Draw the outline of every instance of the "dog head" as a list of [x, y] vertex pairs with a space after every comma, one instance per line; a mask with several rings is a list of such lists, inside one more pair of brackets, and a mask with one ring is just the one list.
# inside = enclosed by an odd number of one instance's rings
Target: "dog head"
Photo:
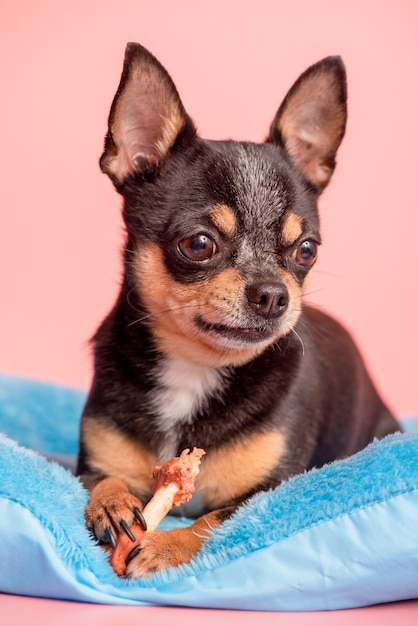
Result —
[[136, 296], [135, 305], [153, 334], [157, 348], [164, 354], [180, 356], [195, 363], [215, 366], [238, 365], [248, 361], [293, 329], [301, 313], [303, 284], [316, 259], [320, 240], [317, 198], [329, 181], [335, 165], [335, 155], [344, 133], [346, 120], [346, 86], [344, 66], [338, 57], [329, 57], [307, 69], [292, 87], [275, 116], [266, 141], [262, 144], [227, 141], [209, 141], [200, 139], [168, 73], [151, 54], [138, 44], [128, 44], [121, 81], [110, 112], [108, 133], [100, 163], [124, 198], [123, 213], [127, 231], [125, 259], [125, 281]]

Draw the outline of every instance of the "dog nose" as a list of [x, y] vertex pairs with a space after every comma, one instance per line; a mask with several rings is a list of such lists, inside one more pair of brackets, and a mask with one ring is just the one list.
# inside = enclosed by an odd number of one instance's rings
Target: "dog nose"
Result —
[[289, 298], [288, 292], [286, 288], [283, 284], [271, 282], [263, 282], [250, 285], [247, 289], [247, 297], [249, 305], [256, 314], [266, 319], [276, 318], [282, 315], [288, 306]]

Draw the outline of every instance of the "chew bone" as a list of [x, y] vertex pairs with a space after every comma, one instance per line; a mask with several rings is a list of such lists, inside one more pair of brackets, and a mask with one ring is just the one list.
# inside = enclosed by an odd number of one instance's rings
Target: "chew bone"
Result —
[[[147, 527], [147, 531], [154, 531], [173, 506], [179, 506], [191, 499], [194, 492], [194, 480], [199, 472], [200, 459], [205, 453], [204, 449], [194, 448], [191, 453], [189, 449], [183, 450], [180, 456], [172, 459], [161, 466], [157, 466], [153, 471], [152, 482], [153, 496], [142, 511]], [[146, 531], [139, 523], [135, 521], [130, 530], [129, 535], [125, 531], [118, 534], [117, 545], [110, 557], [110, 563], [117, 574], [121, 576], [125, 574], [127, 557], [140, 543]], [[134, 541], [131, 540], [134, 535]]]
[[198, 474], [201, 457], [205, 454], [204, 450], [195, 447], [191, 453], [189, 449], [183, 450], [180, 456], [172, 459], [161, 466], [157, 466], [154, 470], [153, 475], [153, 496], [145, 507], [142, 512], [147, 524], [147, 530], [155, 530], [159, 524], [173, 506], [179, 506], [190, 500], [194, 492], [194, 480]]

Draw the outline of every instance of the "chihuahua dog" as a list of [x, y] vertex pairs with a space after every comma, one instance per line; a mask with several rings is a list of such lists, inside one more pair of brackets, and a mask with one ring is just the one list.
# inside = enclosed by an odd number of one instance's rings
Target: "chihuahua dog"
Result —
[[149, 532], [128, 558], [127, 577], [145, 577], [161, 569], [189, 562], [213, 529], [234, 513], [237, 507], [259, 491], [272, 489], [291, 476], [355, 453], [373, 441], [399, 429], [398, 424], [380, 398], [348, 333], [332, 318], [302, 302], [303, 287], [317, 256], [320, 240], [317, 200], [333, 173], [337, 151], [344, 134], [346, 122], [346, 82], [344, 66], [339, 57], [328, 57], [308, 68], [290, 89], [274, 118], [265, 143], [201, 140], [166, 69], [140, 44], [128, 44], [119, 88], [112, 104], [101, 167], [123, 197], [123, 215], [126, 232], [123, 276], [118, 300], [94, 336], [95, 374], [82, 418], [77, 473], [92, 496], [86, 510], [87, 525], [99, 541], [115, 547], [118, 533], [132, 535], [131, 526], [150, 496], [152, 467], [193, 446], [206, 449], [194, 496], [179, 512], [197, 519], [188, 528]]

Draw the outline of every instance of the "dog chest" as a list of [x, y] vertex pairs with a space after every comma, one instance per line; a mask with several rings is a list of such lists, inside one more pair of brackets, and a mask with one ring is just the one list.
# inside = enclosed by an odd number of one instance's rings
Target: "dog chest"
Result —
[[225, 372], [214, 368], [198, 366], [181, 359], [169, 357], [165, 359], [160, 363], [157, 375], [158, 384], [152, 392], [151, 404], [155, 413], [157, 430], [162, 434], [165, 442], [159, 456], [170, 458], [176, 452], [177, 434], [180, 426], [191, 422], [198, 411], [204, 408], [210, 397], [219, 396], [225, 386]]

